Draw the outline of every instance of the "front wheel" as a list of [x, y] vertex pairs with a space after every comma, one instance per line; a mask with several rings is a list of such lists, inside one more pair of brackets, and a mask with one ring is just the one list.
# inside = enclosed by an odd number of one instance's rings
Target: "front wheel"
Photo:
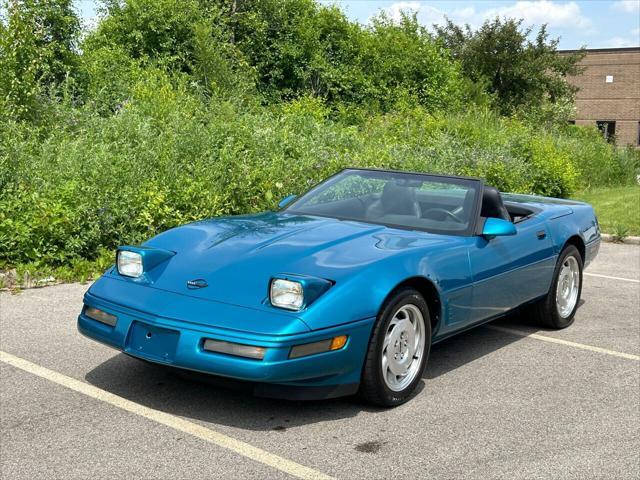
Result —
[[556, 265], [552, 282], [549, 292], [543, 299], [530, 306], [530, 312], [533, 319], [542, 326], [557, 329], [565, 328], [572, 324], [579, 302], [581, 294], [583, 274], [583, 262], [582, 257], [576, 247], [568, 244], [562, 251]]
[[428, 306], [419, 292], [409, 287], [399, 291], [388, 299], [383, 306], [376, 322], [367, 353], [362, 375], [360, 391], [361, 396], [368, 402], [376, 405], [388, 407], [399, 405], [407, 401], [421, 379], [427, 360], [431, 343], [431, 327]]

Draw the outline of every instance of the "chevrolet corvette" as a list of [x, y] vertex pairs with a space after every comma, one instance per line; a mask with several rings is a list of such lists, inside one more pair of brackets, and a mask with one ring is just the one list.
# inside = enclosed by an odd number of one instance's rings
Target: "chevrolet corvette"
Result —
[[286, 197], [276, 211], [198, 221], [163, 232], [139, 246], [119, 246], [114, 265], [87, 290], [77, 326], [82, 334], [139, 359], [248, 383], [256, 395], [280, 398], [313, 399], [358, 394], [367, 402], [382, 406], [396, 406], [408, 400], [423, 376], [431, 346], [461, 331], [489, 322], [517, 308], [527, 312], [544, 327], [558, 329], [571, 326], [581, 297], [583, 269], [594, 259], [599, 249], [600, 231], [593, 207], [580, 202], [536, 196], [501, 193], [480, 179], [383, 170], [345, 169], [298, 197]]

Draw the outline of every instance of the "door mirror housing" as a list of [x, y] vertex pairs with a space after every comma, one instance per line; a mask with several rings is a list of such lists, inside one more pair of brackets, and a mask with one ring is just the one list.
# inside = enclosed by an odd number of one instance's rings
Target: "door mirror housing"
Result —
[[517, 231], [513, 223], [503, 219], [496, 218], [487, 218], [483, 226], [482, 235], [488, 239], [498, 236], [508, 236], [515, 235]]
[[294, 201], [297, 197], [297, 195], [289, 195], [281, 200], [278, 204], [278, 207], [281, 209], [285, 207]]

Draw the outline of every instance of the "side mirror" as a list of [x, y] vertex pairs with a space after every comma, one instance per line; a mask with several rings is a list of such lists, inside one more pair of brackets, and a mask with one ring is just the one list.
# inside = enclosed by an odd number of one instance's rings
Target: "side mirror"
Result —
[[278, 204], [278, 207], [281, 209], [285, 207], [295, 200], [297, 197], [297, 195], [289, 195], [281, 200]]
[[481, 235], [489, 239], [498, 236], [506, 236], [515, 235], [517, 231], [513, 223], [502, 219], [496, 218], [487, 218], [484, 225]]

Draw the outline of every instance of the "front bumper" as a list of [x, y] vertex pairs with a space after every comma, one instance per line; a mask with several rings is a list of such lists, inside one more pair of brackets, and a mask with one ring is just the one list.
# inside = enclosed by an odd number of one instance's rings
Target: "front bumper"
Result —
[[[78, 318], [78, 330], [86, 336], [133, 356], [152, 362], [223, 377], [257, 383], [256, 393], [272, 397], [284, 396], [290, 398], [325, 398], [353, 393], [357, 388], [374, 318], [365, 319], [318, 331], [281, 335], [252, 333], [209, 326], [176, 319], [130, 308], [94, 295], [89, 292], [84, 297], [84, 304], [117, 316], [117, 322], [113, 327], [90, 318], [82, 311]], [[263, 347], [267, 349], [263, 360], [257, 360], [206, 351], [202, 348], [206, 338]], [[291, 346], [323, 340], [339, 335], [348, 335], [348, 342], [342, 349], [294, 359], [288, 359]], [[305, 387], [316, 393], [309, 396], [300, 396], [295, 393], [296, 387]], [[273, 386], [281, 386], [285, 394], [279, 396]], [[223, 310], [228, 313], [229, 308], [242, 308], [225, 305]]]

